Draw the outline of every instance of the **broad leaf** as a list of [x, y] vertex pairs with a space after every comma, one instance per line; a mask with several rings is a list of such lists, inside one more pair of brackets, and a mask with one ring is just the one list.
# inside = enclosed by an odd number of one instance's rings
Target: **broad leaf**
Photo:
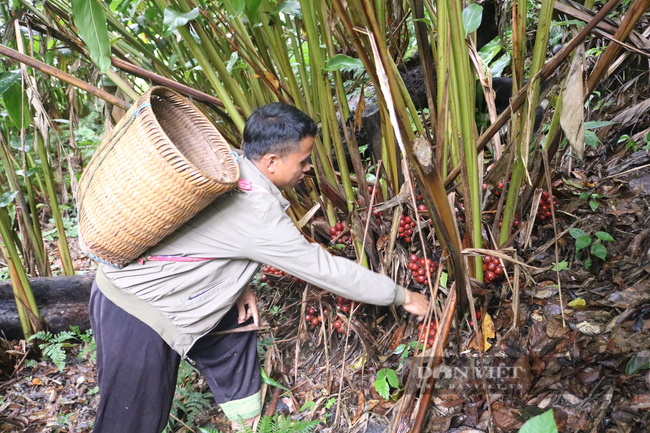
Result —
[[467, 36], [471, 33], [477, 30], [481, 23], [482, 17], [483, 7], [475, 3], [472, 3], [463, 10], [462, 15], [463, 24], [465, 31], [465, 36]]
[[595, 233], [595, 236], [599, 238], [600, 240], [605, 241], [615, 241], [615, 240], [609, 233], [601, 231], [599, 231]]
[[397, 377], [396, 372], [392, 369], [388, 369], [386, 370], [386, 374], [388, 381], [388, 383], [394, 388], [399, 388], [399, 381]]
[[501, 46], [499, 40], [499, 35], [479, 50], [479, 55], [484, 62], [488, 64], [492, 61], [501, 50]]
[[591, 254], [592, 254], [602, 259], [602, 260], [606, 260], [607, 252], [606, 247], [600, 243], [594, 243], [591, 248]]
[[299, 1], [285, 1], [279, 5], [273, 13], [281, 13], [292, 16], [295, 15], [301, 15], [301, 7]]
[[589, 203], [591, 210], [594, 211], [598, 208], [599, 205], [598, 202], [594, 201], [595, 200], [590, 200]]
[[243, 12], [245, 8], [246, 4], [246, 0], [227, 0], [225, 1], [229, 1], [231, 5], [234, 10], [236, 16], [240, 16]]
[[567, 268], [568, 266], [568, 262], [565, 260], [562, 261], [558, 263], [560, 264], [554, 264], [552, 268], [553, 271], [561, 271]]
[[111, 64], [110, 57], [110, 47], [105, 14], [98, 0], [71, 0], [73, 19], [81, 37], [88, 49], [92, 60], [97, 65], [101, 72], [105, 73], [109, 68]]
[[643, 369], [650, 369], [650, 350], [643, 350], [631, 358], [626, 367], [625, 374], [628, 375], [632, 375]]
[[591, 238], [588, 236], [583, 236], [576, 239], [576, 251], [579, 251], [585, 248], [591, 244]]
[[386, 379], [386, 374], [384, 370], [380, 370], [377, 374], [377, 378], [375, 382], [374, 381], [374, 386], [378, 394], [386, 400], [389, 400], [390, 396], [390, 390], [389, 385]]
[[553, 416], [553, 411], [552, 409], [544, 413], [534, 417], [530, 419], [523, 425], [519, 431], [519, 433], [557, 433], [558, 431], [556, 423]]
[[587, 236], [585, 232], [583, 230], [575, 228], [570, 228], [569, 231], [570, 235], [575, 239], [577, 239], [581, 237]]
[[31, 122], [31, 117], [29, 113], [29, 106], [26, 93], [23, 96], [22, 86], [17, 83], [15, 83], [7, 89], [2, 95], [2, 99], [11, 121], [16, 128], [20, 129], [22, 125], [23, 110], [24, 108], [24, 127], [27, 128]]
[[491, 66], [491, 70], [494, 77], [500, 77], [506, 67], [511, 64], [512, 57], [510, 53], [506, 51], [503, 55], [498, 58]]
[[263, 0], [246, 0], [246, 7], [245, 7], [247, 15], [252, 22], [256, 23], [259, 21], [257, 13], [257, 11], [262, 1]]
[[0, 196], [0, 208], [2, 208], [6, 207], [13, 202], [14, 199], [18, 193], [17, 191], [9, 191]]
[[194, 20], [200, 15], [198, 7], [187, 13], [182, 13], [170, 7], [169, 7], [164, 10], [164, 19], [163, 23], [164, 31], [165, 36], [169, 36], [177, 28], [186, 25], [190, 20]]
[[585, 130], [584, 133], [584, 140], [585, 144], [590, 146], [594, 148], [597, 148], [600, 142], [597, 136], [593, 131]]
[[331, 72], [340, 70], [347, 71], [356, 71], [364, 68], [363, 63], [359, 60], [343, 54], [335, 54], [332, 58], [328, 60], [325, 70]]
[[0, 72], [0, 95], [3, 94], [9, 88], [14, 84], [18, 83], [21, 79], [21, 75], [20, 70], [14, 70], [16, 71]]
[[584, 128], [587, 130], [597, 129], [606, 126], [614, 125], [618, 123], [619, 122], [605, 121], [589, 121], [584, 123]]

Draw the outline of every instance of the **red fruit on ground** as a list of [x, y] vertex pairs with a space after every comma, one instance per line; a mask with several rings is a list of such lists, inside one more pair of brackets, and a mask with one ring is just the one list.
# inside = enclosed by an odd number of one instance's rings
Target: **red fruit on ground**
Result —
[[420, 275], [424, 275], [425, 273], [425, 269], [421, 268], [419, 268], [417, 272], [419, 276]]
[[497, 265], [494, 271], [494, 272], [496, 276], [499, 276], [503, 274], [503, 270], [502, 266], [499, 265], [498, 267]]
[[415, 279], [420, 283], [423, 283], [425, 281], [425, 277], [422, 275], [417, 275], [419, 276]]
[[418, 208], [419, 211], [426, 211], [428, 210], [426, 206], [424, 205], [419, 205]]
[[412, 219], [410, 216], [406, 216], [404, 219], [407, 224], [409, 224], [414, 221]]
[[308, 314], [306, 314], [305, 317], [305, 319], [307, 322], [311, 322], [312, 316]]
[[496, 265], [492, 262], [488, 264], [488, 269], [486, 270], [490, 271], [494, 271], [496, 267]]
[[515, 227], [518, 227], [520, 224], [519, 220], [515, 220], [513, 224], [514, 224]]
[[487, 271], [485, 275], [486, 280], [494, 280], [495, 276], [494, 272], [490, 271]]
[[502, 189], [503, 189], [504, 186], [504, 182], [499, 182], [497, 186], [497, 188]]
[[405, 237], [405, 242], [410, 243], [412, 241], [411, 237]]
[[315, 313], [315, 309], [313, 307], [309, 307], [308, 312], [311, 316], [312, 315]]
[[418, 260], [418, 258], [416, 254], [411, 254], [409, 257], [410, 261], [413, 262], [417, 262]]
[[313, 317], [310, 322], [312, 326], [317, 326], [319, 323], [318, 318], [314, 317]]
[[345, 226], [341, 223], [340, 222], [335, 224], [336, 231], [340, 231], [339, 232], [344, 230]]

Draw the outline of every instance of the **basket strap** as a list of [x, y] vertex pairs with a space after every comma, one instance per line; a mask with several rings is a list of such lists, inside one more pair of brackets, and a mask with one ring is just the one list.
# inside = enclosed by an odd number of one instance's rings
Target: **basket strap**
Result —
[[[151, 103], [146, 103], [141, 105], [136, 109], [132, 111], [128, 119], [118, 128], [112, 129], [110, 137], [107, 141], [105, 146], [100, 150], [103, 154], [96, 155], [97, 157], [93, 165], [86, 168], [79, 182], [80, 186], [86, 178], [88, 178], [86, 183], [89, 184], [92, 180], [96, 171], [111, 151], [128, 130], [136, 118], [144, 108], [151, 107]], [[77, 198], [77, 206], [80, 210], [87, 188], [85, 188], [80, 197]]]
[[239, 179], [238, 185], [239, 189], [243, 191], [247, 191], [252, 192], [250, 191], [265, 192], [271, 194], [271, 192], [266, 189], [253, 184], [249, 181], [243, 179]]
[[214, 260], [217, 258], [202, 258], [182, 256], [166, 255], [149, 255], [145, 257], [141, 257], [137, 260], [139, 264], [143, 264], [147, 261], [157, 261], [180, 262], [201, 262]]

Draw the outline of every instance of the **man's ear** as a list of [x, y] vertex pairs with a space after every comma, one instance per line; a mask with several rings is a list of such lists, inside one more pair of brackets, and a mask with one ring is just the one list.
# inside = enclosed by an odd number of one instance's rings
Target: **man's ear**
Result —
[[269, 173], [274, 173], [276, 168], [276, 164], [278, 159], [277, 155], [273, 154], [267, 154], [262, 157], [262, 162], [264, 166]]

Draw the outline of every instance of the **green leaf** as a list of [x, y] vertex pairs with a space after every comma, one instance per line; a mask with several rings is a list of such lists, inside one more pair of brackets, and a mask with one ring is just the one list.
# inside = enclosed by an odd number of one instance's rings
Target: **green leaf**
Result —
[[194, 20], [200, 15], [198, 7], [186, 13], [182, 13], [170, 7], [169, 7], [164, 10], [164, 22], [163, 20], [164, 35], [167, 36], [171, 35], [176, 28], [186, 25], [190, 20]]
[[19, 83], [14, 83], [2, 94], [2, 98], [4, 105], [7, 110], [10, 119], [13, 125], [18, 129], [20, 129], [22, 125], [23, 110], [20, 109], [23, 107], [25, 115], [24, 118], [24, 127], [27, 128], [31, 122], [31, 116], [29, 113], [29, 106], [26, 93], [23, 96], [22, 87]]
[[356, 71], [364, 68], [363, 64], [360, 59], [355, 59], [349, 56], [342, 54], [337, 54], [328, 60], [326, 66], [325, 71], [331, 72], [340, 70], [347, 71]]
[[557, 433], [558, 431], [556, 423], [553, 416], [553, 411], [552, 409], [544, 413], [534, 417], [530, 419], [523, 425], [519, 431], [519, 433]]
[[110, 47], [105, 14], [98, 0], [71, 0], [73, 19], [81, 37], [88, 49], [92, 60], [98, 67], [103, 74], [109, 69], [111, 64], [110, 57]]
[[595, 233], [595, 236], [599, 238], [600, 240], [605, 241], [615, 241], [615, 240], [609, 233], [601, 231], [599, 231]]
[[467, 36], [471, 33], [477, 30], [481, 23], [482, 17], [483, 7], [475, 3], [472, 3], [465, 8], [462, 13], [463, 24], [465, 31], [465, 36]]
[[290, 390], [283, 386], [278, 382], [268, 377], [263, 368], [260, 368], [261, 372], [262, 379], [265, 384], [279, 388], [288, 391]]
[[631, 358], [626, 367], [625, 374], [630, 375], [634, 374], [643, 369], [650, 369], [650, 351], [646, 350], [643, 350]]
[[486, 64], [489, 64], [496, 56], [501, 51], [501, 47], [498, 36], [491, 41], [479, 50], [479, 55]]
[[589, 205], [592, 211], [594, 211], [598, 208], [599, 204], [594, 200], [590, 200], [589, 203]]
[[584, 262], [584, 265], [585, 269], [589, 269], [591, 267], [592, 263], [592, 262], [591, 258], [587, 258]]
[[374, 386], [379, 395], [388, 401], [390, 397], [390, 390], [388, 382], [386, 380], [386, 374], [384, 370], [380, 370], [377, 374], [377, 378], [375, 382], [374, 381]]
[[592, 241], [590, 237], [588, 236], [583, 236], [576, 239], [576, 251], [579, 251], [585, 248], [590, 245]]
[[246, 12], [249, 18], [253, 23], [257, 23], [259, 21], [257, 13], [257, 9], [258, 9], [262, 1], [263, 0], [246, 0]]
[[386, 370], [386, 374], [388, 381], [388, 383], [394, 388], [399, 388], [399, 381], [397, 377], [396, 372], [392, 369], [388, 369]]
[[10, 191], [6, 193], [5, 193], [1, 196], [0, 197], [0, 208], [2, 208], [6, 207], [13, 202], [14, 199], [18, 193], [17, 191]]
[[506, 51], [503, 55], [498, 58], [491, 66], [491, 70], [494, 77], [500, 77], [506, 67], [511, 64], [512, 57], [510, 53]]
[[228, 0], [233, 8], [236, 16], [240, 16], [243, 12], [245, 8], [246, 4], [246, 0]]
[[568, 266], [568, 262], [565, 260], [562, 261], [558, 263], [560, 264], [554, 264], [552, 270], [555, 271], [561, 271], [567, 268]]
[[586, 144], [594, 148], [597, 148], [600, 142], [597, 136], [594, 132], [585, 129], [584, 134], [584, 140]]
[[587, 130], [597, 129], [603, 127], [617, 124], [619, 122], [603, 121], [588, 121], [584, 123], [584, 129]]
[[578, 238], [587, 236], [585, 232], [583, 230], [575, 228], [570, 228], [569, 231], [570, 235], [575, 239], [579, 239]]
[[301, 15], [301, 7], [299, 1], [285, 1], [279, 5], [274, 12], [274, 14], [283, 13], [283, 14], [292, 16], [295, 15]]
[[21, 74], [20, 70], [14, 70], [16, 71], [0, 72], [0, 95], [3, 94], [7, 90], [14, 84], [18, 83], [21, 78]]
[[592, 254], [602, 259], [602, 260], [606, 260], [607, 252], [606, 247], [600, 243], [594, 243], [591, 248], [591, 254]]

